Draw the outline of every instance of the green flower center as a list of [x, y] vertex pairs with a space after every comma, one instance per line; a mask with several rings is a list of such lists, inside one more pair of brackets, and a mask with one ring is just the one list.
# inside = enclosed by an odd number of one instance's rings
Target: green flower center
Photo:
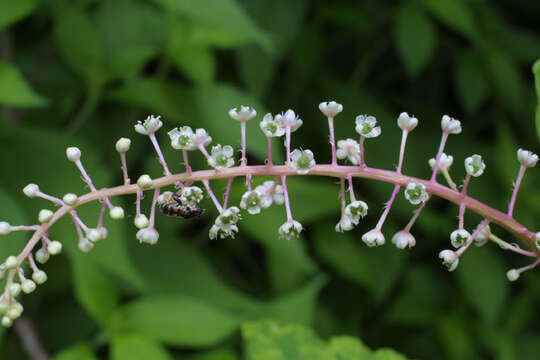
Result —
[[356, 215], [364, 216], [365, 215], [365, 211], [363, 207], [359, 206], [358, 207], [352, 206], [351, 205], [350, 210], [351, 214]]
[[227, 164], [228, 158], [228, 157], [223, 154], [220, 154], [216, 156], [215, 161], [216, 159], [216, 164], [220, 166], [225, 166]]
[[369, 134], [373, 129], [368, 123], [363, 123], [362, 126], [362, 133], [365, 134]]
[[273, 123], [268, 123], [265, 127], [265, 128], [269, 133], [274, 134], [276, 133], [277, 129], [277, 125]]
[[309, 168], [311, 160], [306, 156], [304, 155], [299, 158], [298, 157], [297, 164], [299, 168], [301, 168], [306, 169], [304, 168]]
[[255, 194], [250, 194], [247, 199], [247, 203], [248, 207], [255, 207], [259, 206], [260, 200], [260, 198]]
[[181, 135], [178, 139], [178, 143], [182, 146], [186, 146], [188, 143], [190, 139], [190, 137], [185, 135]]
[[422, 193], [421, 188], [419, 187], [414, 187], [416, 188], [407, 190], [407, 192], [410, 198], [413, 199], [418, 199], [421, 197]]

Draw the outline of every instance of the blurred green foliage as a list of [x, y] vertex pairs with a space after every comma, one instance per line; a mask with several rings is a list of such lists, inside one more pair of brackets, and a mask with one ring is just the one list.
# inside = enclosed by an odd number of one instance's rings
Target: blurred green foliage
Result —
[[[330, 160], [326, 124], [316, 105], [322, 100], [338, 100], [346, 109], [336, 120], [336, 138], [354, 137], [353, 119], [363, 113], [376, 115], [383, 128], [382, 136], [367, 143], [367, 163], [388, 169], [395, 165], [400, 134], [394, 122], [398, 113], [405, 110], [420, 118], [420, 125], [410, 137], [405, 164], [407, 174], [426, 177], [429, 173], [428, 158], [434, 155], [440, 134], [440, 116], [445, 112], [463, 121], [464, 134], [451, 138], [446, 152], [455, 155], [454, 180], [463, 178], [462, 158], [476, 152], [485, 156], [487, 174], [470, 185], [471, 195], [504, 210], [518, 166], [514, 153], [518, 146], [538, 151], [538, 135], [533, 131], [536, 100], [531, 66], [540, 56], [540, 4], [534, 1], [440, 0], [383, 1], [229, 0], [0, 0], [0, 204], [0, 219], [19, 225], [33, 223], [40, 208], [51, 206], [46, 201], [25, 199], [20, 189], [29, 182], [38, 183], [43, 191], [57, 196], [85, 191], [74, 166], [64, 159], [65, 146], [78, 145], [83, 151], [84, 163], [98, 188], [122, 182], [113, 143], [124, 135], [134, 140], [128, 159], [132, 179], [145, 172], [157, 176], [162, 172], [147, 139], [134, 133], [133, 124], [150, 113], [163, 115], [165, 130], [180, 125], [206, 128], [217, 142], [239, 147], [239, 132], [225, 111], [240, 104], [255, 106], [259, 115], [294, 108], [304, 120], [304, 126], [293, 136], [293, 146], [313, 149], [319, 164]], [[332, 230], [339, 217], [338, 187], [330, 179], [290, 179], [293, 214], [308, 228], [301, 240], [288, 242], [277, 239], [277, 229], [284, 219], [283, 209], [272, 207], [258, 216], [245, 216], [235, 240], [208, 242], [207, 230], [216, 213], [206, 201], [207, 215], [191, 222], [159, 217], [160, 242], [152, 248], [135, 241], [133, 198], [115, 200], [127, 209], [127, 221], [107, 223], [110, 237], [87, 256], [77, 251], [75, 230], [66, 218], [52, 228], [51, 237], [63, 241], [66, 252], [45, 265], [50, 280], [23, 302], [47, 351], [57, 360], [88, 359], [186, 359], [190, 360], [281, 359], [403, 359], [395, 351], [367, 349], [392, 348], [412, 359], [536, 359], [540, 350], [540, 321], [535, 311], [540, 300], [540, 277], [533, 271], [511, 286], [505, 279], [505, 270], [523, 265], [525, 260], [491, 247], [469, 250], [455, 273], [447, 273], [436, 258], [439, 250], [448, 246], [448, 235], [455, 226], [456, 208], [434, 199], [413, 230], [418, 244], [413, 250], [399, 251], [391, 245], [369, 250], [360, 241], [361, 234], [371, 228], [392, 186], [366, 181], [356, 182], [357, 194], [370, 204], [370, 215], [352, 233], [338, 234]], [[527, 173], [515, 213], [525, 225], [537, 229], [540, 198], [537, 169]], [[406, 222], [414, 209], [400, 196], [384, 229], [387, 239]], [[1, 331], [0, 358], [17, 360], [27, 358], [14, 331]], [[255, 122], [248, 124], [248, 150], [253, 162], [264, 162], [266, 143]], [[18, 232], [0, 242], [0, 259], [21, 250], [28, 237]], [[172, 171], [183, 171], [180, 155], [168, 147], [164, 130], [159, 135]], [[98, 204], [81, 207], [80, 214], [91, 225], [97, 218]], [[240, 179], [234, 185], [231, 202], [238, 202], [244, 187]], [[191, 158], [193, 168], [205, 168], [202, 157], [195, 153]], [[540, 98], [540, 63], [535, 63], [536, 87]], [[480, 218], [468, 213], [466, 225], [473, 228]], [[217, 180], [212, 187], [220, 194], [226, 183]], [[540, 137], [540, 107], [536, 107], [536, 125]]]

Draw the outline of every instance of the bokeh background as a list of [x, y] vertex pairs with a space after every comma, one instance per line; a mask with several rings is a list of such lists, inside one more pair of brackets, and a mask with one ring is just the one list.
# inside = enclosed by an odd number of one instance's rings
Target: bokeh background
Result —
[[[157, 177], [162, 173], [148, 138], [134, 133], [133, 124], [151, 114], [161, 115], [165, 125], [158, 135], [172, 171], [182, 172], [181, 154], [170, 149], [165, 131], [180, 125], [206, 128], [217, 143], [239, 146], [239, 125], [227, 117], [227, 109], [241, 104], [254, 106], [260, 116], [248, 124], [248, 150], [251, 163], [264, 162], [266, 143], [257, 123], [264, 113], [295, 109], [305, 123], [293, 136], [293, 146], [312, 149], [319, 164], [330, 161], [325, 118], [318, 112], [317, 103], [333, 99], [345, 105], [335, 124], [337, 139], [356, 137], [353, 118], [359, 114], [375, 115], [383, 128], [382, 136], [367, 142], [367, 164], [390, 169], [396, 165], [400, 132], [394, 121], [402, 110], [418, 116], [420, 124], [410, 137], [404, 167], [407, 174], [426, 178], [430, 172], [427, 160], [435, 154], [440, 136], [440, 118], [445, 112], [462, 121], [464, 133], [451, 137], [446, 152], [455, 156], [452, 175], [458, 182], [464, 177], [463, 158], [474, 153], [482, 154], [488, 167], [483, 177], [473, 180], [469, 193], [499, 209], [506, 208], [518, 166], [514, 152], [520, 147], [539, 151], [534, 119], [536, 100], [531, 66], [540, 56], [540, 3], [528, 0], [309, 1], [305, 0], [1, 0], [0, 5], [0, 218], [14, 224], [35, 223], [39, 208], [52, 207], [44, 200], [25, 198], [20, 189], [32, 181], [52, 195], [87, 192], [74, 166], [65, 159], [65, 147], [76, 145], [82, 149], [84, 163], [98, 188], [121, 183], [120, 163], [113, 144], [121, 136], [134, 140], [127, 159], [132, 180], [145, 172]], [[26, 319], [32, 323], [46, 351], [58, 359], [317, 359], [321, 354], [299, 352], [298, 348], [324, 347], [333, 336], [351, 335], [373, 350], [387, 346], [412, 359], [537, 359], [540, 352], [540, 277], [537, 271], [526, 272], [516, 284], [506, 281], [505, 271], [528, 264], [527, 259], [504, 252], [492, 244], [468, 250], [455, 273], [446, 272], [437, 258], [438, 251], [449, 246], [449, 234], [456, 226], [457, 207], [433, 198], [414, 228], [417, 247], [403, 251], [390, 244], [380, 248], [366, 248], [359, 237], [373, 227], [393, 187], [371, 181], [356, 181], [357, 195], [370, 205], [370, 213], [354, 231], [339, 235], [332, 230], [339, 217], [338, 185], [331, 179], [290, 179], [293, 215], [307, 228], [299, 241], [278, 240], [277, 229], [285, 219], [284, 208], [273, 207], [257, 217], [245, 214], [236, 240], [209, 241], [207, 233], [216, 213], [209, 201], [203, 202], [208, 211], [200, 219], [185, 221], [160, 216], [156, 222], [161, 238], [155, 247], [137, 243], [135, 238], [133, 197], [113, 200], [127, 209], [125, 221], [106, 221], [110, 236], [86, 256], [77, 251], [75, 229], [65, 218], [52, 228], [50, 236], [63, 242], [65, 251], [43, 267], [50, 279], [23, 300]], [[539, 228], [540, 196], [538, 169], [526, 174], [515, 213], [517, 218], [533, 230]], [[400, 195], [384, 228], [387, 240], [407, 222], [414, 208]], [[26, 359], [18, 332], [0, 330], [0, 359]], [[0, 240], [0, 258], [20, 251], [29, 235], [16, 233]], [[79, 211], [90, 226], [97, 220], [98, 204], [90, 204]], [[341, 359], [399, 359], [397, 354], [364, 355], [349, 353]], [[243, 190], [243, 180], [236, 181], [231, 201], [237, 204]], [[275, 336], [279, 324], [299, 324], [292, 332]], [[207, 168], [200, 153], [191, 154], [193, 168]], [[481, 218], [468, 213], [465, 226], [473, 228]], [[511, 242], [515, 240], [495, 226], [492, 231]], [[221, 196], [225, 183], [213, 182], [213, 189]], [[281, 349], [283, 357], [271, 357], [274, 349]], [[283, 159], [282, 148], [274, 156]]]

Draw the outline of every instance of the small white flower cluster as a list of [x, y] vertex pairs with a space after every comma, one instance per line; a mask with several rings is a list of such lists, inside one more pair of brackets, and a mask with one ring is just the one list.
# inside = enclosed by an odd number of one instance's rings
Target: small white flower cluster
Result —
[[335, 231], [340, 232], [349, 231], [353, 229], [359, 223], [360, 219], [366, 216], [368, 211], [368, 205], [362, 201], [356, 200], [345, 206], [342, 212], [340, 220], [335, 227]]
[[78, 243], [79, 248], [82, 252], [87, 253], [91, 251], [94, 247], [96, 243], [107, 238], [108, 234], [108, 230], [105, 227], [101, 226], [102, 227], [86, 229], [85, 233], [86, 237], [80, 237]]
[[193, 131], [191, 127], [187, 126], [182, 126], [184, 127], [175, 128], [168, 132], [169, 138], [170, 136], [171, 146], [175, 149], [180, 150], [190, 150], [188, 151], [197, 150], [200, 146], [204, 147], [208, 145], [212, 142], [212, 138], [209, 135], [205, 129], [199, 128]]
[[313, 152], [309, 150], [302, 150], [296, 149], [290, 153], [291, 161], [291, 166], [298, 174], [303, 175], [309, 173], [310, 169], [316, 165], [314, 158]]
[[234, 206], [227, 209], [223, 210], [219, 216], [216, 219], [214, 224], [211, 228], [209, 232], [209, 236], [211, 240], [218, 239], [230, 238], [234, 238], [238, 230], [237, 224], [241, 217], [239, 208]]
[[233, 158], [234, 152], [233, 148], [229, 145], [223, 146], [219, 144], [212, 147], [211, 151], [211, 155], [208, 160], [208, 164], [217, 170], [223, 170], [229, 168], [233, 166], [235, 162]]
[[134, 127], [136, 132], [143, 135], [151, 135], [161, 128], [163, 124], [160, 116], [155, 117], [154, 115], [149, 115], [142, 124], [139, 120], [138, 122]]
[[274, 203], [281, 206], [284, 202], [284, 193], [283, 186], [279, 184], [275, 181], [265, 181], [264, 183], [256, 187], [255, 191], [259, 192], [263, 198], [262, 202], [267, 203], [268, 201], [271, 205]]
[[345, 140], [338, 140], [337, 145], [336, 155], [338, 159], [346, 159], [354, 165], [359, 165], [361, 153], [360, 152], [360, 144], [355, 140], [349, 138]]
[[407, 184], [406, 188], [404, 191], [404, 195], [407, 200], [413, 205], [417, 205], [424, 202], [428, 200], [429, 196], [426, 190], [426, 186], [420, 183], [412, 182]]
[[518, 161], [519, 161], [521, 165], [527, 168], [534, 167], [538, 161], [539, 158], [538, 155], [526, 150], [520, 149], [518, 149], [517, 154]]
[[241, 199], [240, 206], [242, 209], [247, 210], [249, 214], [253, 215], [261, 213], [261, 209], [268, 208], [272, 204], [272, 200], [270, 196], [265, 196], [257, 190], [248, 191], [244, 193]]
[[377, 121], [374, 116], [362, 115], [358, 115], [355, 120], [356, 125], [355, 128], [356, 132], [361, 136], [367, 138], [373, 138], [379, 136], [381, 133], [381, 128], [377, 125]]
[[280, 226], [280, 227], [278, 231], [279, 237], [283, 239], [290, 240], [298, 238], [303, 229], [303, 227], [298, 221], [294, 220], [289, 220]]

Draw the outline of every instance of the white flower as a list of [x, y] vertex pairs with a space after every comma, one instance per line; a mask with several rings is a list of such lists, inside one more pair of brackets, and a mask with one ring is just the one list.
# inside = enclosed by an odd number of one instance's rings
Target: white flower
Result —
[[405, 197], [412, 205], [417, 205], [424, 202], [428, 200], [429, 196], [424, 185], [420, 183], [410, 182], [412, 183], [408, 183], [404, 192]]
[[47, 250], [48, 249], [42, 248], [38, 250], [37, 250], [35, 254], [36, 261], [40, 263], [41, 264], [45, 264], [49, 259], [50, 256]]
[[362, 240], [370, 247], [379, 246], [383, 245], [385, 242], [385, 238], [381, 231], [375, 228], [374, 228], [362, 236]]
[[297, 116], [293, 110], [289, 109], [283, 114], [277, 114], [273, 120], [279, 123], [283, 124], [283, 127], [288, 128], [290, 128], [290, 131], [293, 132], [297, 130], [303, 123], [303, 121]]
[[509, 281], [513, 282], [519, 279], [520, 273], [515, 269], [510, 269], [506, 274], [507, 277]]
[[27, 196], [31, 198], [37, 197], [40, 190], [38, 185], [34, 184], [29, 184], [23, 188], [23, 193]]
[[353, 224], [358, 225], [360, 218], [362, 218], [367, 215], [368, 210], [368, 206], [365, 202], [358, 200], [352, 202], [345, 207], [345, 215], [349, 216]]
[[255, 117], [257, 113], [253, 107], [246, 106], [240, 105], [240, 109], [236, 108], [231, 109], [228, 113], [231, 118], [237, 121], [241, 122], [245, 122], [250, 120]]
[[415, 117], [410, 117], [408, 113], [404, 112], [402, 112], [399, 116], [397, 120], [397, 123], [400, 128], [405, 131], [411, 131], [416, 127], [418, 123], [418, 119]]
[[254, 191], [258, 191], [261, 195], [262, 201], [266, 206], [267, 202], [269, 205], [265, 207], [267, 207], [274, 203], [281, 206], [284, 202], [284, 193], [282, 185], [278, 185], [275, 181], [265, 181], [264, 183], [256, 187]]
[[141, 229], [145, 228], [149, 226], [149, 221], [146, 215], [142, 214], [140, 214], [135, 217], [134, 222], [135, 226], [139, 229]]
[[151, 245], [155, 245], [158, 241], [159, 237], [159, 235], [158, 231], [154, 228], [148, 228], [148, 227], [139, 230], [136, 235], [136, 237], [139, 241], [141, 243], [146, 243]]
[[31, 280], [30, 279], [26, 279], [22, 281], [21, 286], [22, 291], [26, 294], [32, 293], [36, 288], [36, 284]]
[[353, 165], [358, 165], [360, 160], [360, 146], [357, 141], [349, 138], [345, 140], [339, 140], [337, 143], [338, 150], [337, 148], [336, 154], [339, 159], [343, 159], [347, 158]]
[[1, 222], [0, 223], [0, 235], [8, 235], [11, 231], [11, 225], [7, 222], [3, 221]]
[[234, 206], [224, 210], [216, 219], [215, 224], [219, 226], [236, 224], [241, 218], [240, 213], [240, 209]]
[[452, 232], [450, 236], [452, 246], [456, 248], [458, 248], [465, 245], [470, 239], [471, 235], [467, 230], [461, 229], [457, 229]]
[[416, 243], [414, 236], [409, 232], [404, 230], [402, 230], [395, 234], [392, 239], [392, 243], [394, 243], [395, 244], [397, 248], [402, 249], [414, 247]]
[[81, 157], [81, 152], [79, 148], [75, 147], [68, 147], [66, 150], [66, 155], [68, 159], [69, 160], [75, 162], [79, 161]]
[[78, 199], [77, 195], [72, 193], [68, 193], [63, 196], [63, 199], [62, 199], [65, 204], [70, 205], [70, 206], [75, 204], [76, 203]]
[[449, 134], [457, 134], [461, 133], [462, 130], [460, 121], [453, 118], [447, 115], [443, 115], [441, 121], [441, 127], [443, 132]]
[[487, 225], [479, 231], [474, 240], [476, 247], [480, 247], [484, 245], [488, 242], [491, 235], [491, 231], [489, 225]]
[[38, 270], [33, 272], [32, 277], [33, 281], [37, 284], [40, 285], [46, 282], [47, 280], [47, 275], [44, 271]]
[[519, 149], [517, 152], [517, 156], [518, 160], [521, 164], [522, 165], [528, 168], [533, 167], [535, 166], [538, 160], [538, 155], [535, 154], [530, 151]]
[[467, 174], [468, 174], [474, 177], [478, 177], [482, 175], [484, 171], [486, 166], [482, 159], [483, 158], [479, 155], [475, 154], [465, 159], [464, 163]]
[[344, 107], [340, 104], [334, 101], [329, 101], [331, 102], [323, 102], [319, 104], [319, 109], [323, 114], [329, 118], [333, 118], [337, 115], [342, 112], [343, 108]]
[[200, 146], [204, 147], [211, 143], [212, 139], [206, 131], [205, 129], [199, 128], [198, 130], [197, 128], [193, 137], [193, 143], [195, 147], [195, 148], [199, 148]]
[[291, 163], [291, 167], [296, 170], [297, 174], [307, 174], [310, 170], [310, 169], [316, 165], [313, 154], [310, 150], [301, 150], [295, 149], [290, 155], [292, 161]]
[[89, 253], [94, 247], [95, 246], [94, 243], [86, 238], [80, 238], [78, 242], [78, 247], [81, 251], [85, 253]]
[[282, 137], [285, 133], [285, 128], [282, 123], [283, 118], [277, 116], [274, 118], [271, 113], [267, 113], [263, 118], [259, 125], [266, 137]]
[[351, 217], [344, 212], [343, 211], [339, 222], [336, 224], [335, 229], [336, 232], [340, 232], [349, 231], [353, 229], [355, 224], [353, 224]]
[[272, 202], [272, 198], [267, 196], [263, 196], [256, 190], [248, 191], [244, 193], [241, 199], [240, 206], [243, 209], [247, 210], [249, 214], [257, 214], [261, 212], [261, 208], [268, 208]]
[[131, 144], [131, 140], [128, 138], [120, 138], [116, 143], [115, 147], [117, 152], [121, 153], [125, 153], [128, 151], [129, 151]]
[[356, 125], [355, 129], [359, 135], [367, 138], [371, 138], [379, 136], [381, 134], [381, 130], [380, 126], [377, 126], [377, 122], [375, 116], [362, 115], [357, 116], [355, 121]]
[[175, 149], [193, 150], [198, 149], [194, 142], [195, 135], [191, 127], [187, 126], [184, 126], [179, 128], [175, 128], [168, 132], [171, 142], [171, 146]]
[[298, 238], [303, 229], [302, 225], [297, 221], [295, 220], [290, 220], [281, 225], [278, 231], [280, 238], [282, 238], [288, 240], [294, 239]]
[[[450, 168], [453, 162], [453, 156], [442, 153], [439, 159], [438, 173], [439, 172], [449, 171]], [[430, 159], [429, 160], [429, 164], [432, 169], [434, 168], [436, 162], [436, 158], [432, 158]]]
[[13, 269], [17, 267], [18, 263], [17, 257], [13, 256], [8, 256], [4, 263], [6, 269]]
[[161, 120], [160, 121], [160, 116], [155, 117], [154, 115], [149, 115], [144, 121], [141, 125], [141, 121], [138, 121], [136, 125], [134, 127], [136, 132], [137, 132], [143, 135], [150, 135], [154, 133], [161, 128], [163, 124]]
[[180, 200], [182, 204], [187, 205], [194, 205], [200, 202], [203, 198], [203, 193], [202, 189], [196, 186], [186, 186], [181, 190], [180, 195]]
[[62, 250], [62, 244], [58, 241], [51, 241], [47, 246], [47, 250], [49, 254], [54, 255], [60, 254]]
[[114, 206], [116, 207], [111, 208], [109, 214], [111, 218], [116, 220], [125, 218], [124, 217], [124, 212], [123, 208], [119, 206]]
[[445, 249], [447, 250], [442, 250], [439, 254], [439, 258], [443, 260], [443, 265], [447, 267], [449, 271], [454, 271], [457, 267], [459, 263], [459, 258], [455, 252], [451, 250]]
[[153, 181], [151, 177], [147, 174], [142, 174], [137, 181], [137, 184], [140, 189], [147, 189], [153, 186]]
[[235, 224], [225, 225], [218, 225], [214, 224], [211, 228], [209, 232], [209, 237], [211, 240], [220, 239], [230, 238], [234, 238], [236, 233], [238, 232], [238, 228]]
[[208, 164], [213, 167], [217, 170], [221, 170], [232, 167], [234, 164], [234, 158], [233, 160], [234, 151], [232, 147], [228, 145], [222, 147], [219, 143], [218, 145], [212, 147], [211, 154], [210, 158], [208, 160]]

